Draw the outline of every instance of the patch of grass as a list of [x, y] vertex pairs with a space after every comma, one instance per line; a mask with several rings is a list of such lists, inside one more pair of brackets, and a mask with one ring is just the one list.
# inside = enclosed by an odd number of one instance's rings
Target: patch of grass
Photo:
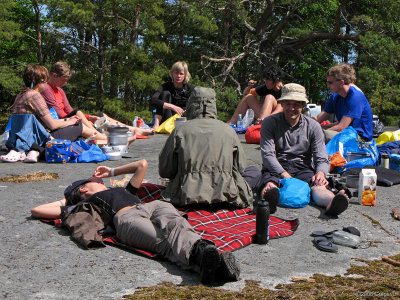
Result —
[[[140, 288], [132, 295], [127, 295], [123, 297], [130, 300], [137, 299], [358, 299], [375, 299], [379, 298], [390, 299], [399, 299], [400, 295], [400, 268], [380, 260], [371, 261], [361, 260], [367, 264], [363, 266], [352, 265], [344, 276], [327, 276], [319, 274], [315, 274], [312, 278], [316, 282], [296, 282], [292, 284], [280, 284], [276, 286], [276, 290], [263, 289], [259, 286], [259, 282], [250, 280], [246, 280], [246, 286], [239, 292], [230, 291], [218, 288], [214, 288], [201, 285], [195, 286], [178, 286], [168, 282], [163, 282], [153, 287], [144, 287]], [[390, 257], [395, 261], [400, 261], [400, 254]], [[355, 277], [348, 277], [352, 275]]]
[[59, 175], [55, 173], [35, 172], [33, 173], [28, 173], [28, 174], [3, 177], [0, 177], [0, 181], [7, 182], [21, 183], [24, 182], [34, 182], [50, 180], [54, 180], [59, 178]]

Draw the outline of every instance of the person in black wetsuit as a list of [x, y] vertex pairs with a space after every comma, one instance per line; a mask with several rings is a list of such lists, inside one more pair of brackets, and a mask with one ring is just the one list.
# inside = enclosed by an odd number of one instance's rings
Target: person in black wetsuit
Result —
[[194, 86], [188, 83], [191, 77], [186, 62], [177, 61], [172, 65], [170, 72], [171, 81], [162, 84], [153, 95], [150, 101], [151, 106], [156, 108], [156, 115], [153, 127], [154, 130], [158, 128], [160, 124], [176, 113], [182, 116], [186, 108], [186, 103], [194, 88]]

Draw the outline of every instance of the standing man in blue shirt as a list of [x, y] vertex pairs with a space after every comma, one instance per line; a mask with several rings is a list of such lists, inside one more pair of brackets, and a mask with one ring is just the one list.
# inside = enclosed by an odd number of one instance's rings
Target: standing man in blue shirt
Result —
[[356, 75], [354, 68], [350, 65], [346, 63], [342, 63], [329, 69], [327, 72], [327, 87], [334, 93], [329, 99], [323, 111], [314, 118], [316, 121], [321, 122], [328, 119], [333, 113], [338, 121], [325, 127], [323, 126], [326, 139], [327, 142], [338, 133], [349, 126], [351, 126], [357, 131], [360, 138], [366, 141], [370, 141], [373, 136], [373, 129], [372, 114], [369, 102], [361, 90], [354, 86]]

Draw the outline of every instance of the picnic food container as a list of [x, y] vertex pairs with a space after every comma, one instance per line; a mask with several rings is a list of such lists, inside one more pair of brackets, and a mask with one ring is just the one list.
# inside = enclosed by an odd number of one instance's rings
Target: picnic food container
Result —
[[100, 132], [101, 132], [107, 128], [109, 126], [110, 122], [106, 117], [102, 117], [97, 120], [96, 121], [94, 124], [96, 129]]
[[348, 151], [347, 154], [347, 160], [348, 162], [353, 161], [359, 159], [366, 158], [370, 156], [370, 153], [366, 152], [352, 152]]
[[73, 154], [72, 151], [72, 144], [70, 140], [54, 139], [46, 143], [45, 152], [46, 161], [49, 163], [67, 163], [71, 158]]
[[359, 175], [347, 175], [346, 178], [346, 186], [349, 188], [358, 188], [359, 180]]
[[362, 169], [359, 175], [358, 198], [359, 203], [363, 205], [369, 206], [373, 206], [375, 205], [376, 197], [376, 192], [377, 176], [374, 169]]
[[108, 136], [108, 145], [112, 146], [117, 145], [127, 145], [128, 137], [128, 127], [124, 126], [118, 127], [120, 126], [109, 126], [108, 128], [107, 126]]

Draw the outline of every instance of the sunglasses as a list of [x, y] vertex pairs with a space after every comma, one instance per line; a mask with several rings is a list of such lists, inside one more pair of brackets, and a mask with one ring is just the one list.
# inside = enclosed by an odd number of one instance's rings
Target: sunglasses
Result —
[[336, 81], [341, 81], [339, 80], [335, 79], [337, 80], [331, 81], [327, 81], [328, 84], [331, 84]]
[[281, 101], [283, 105], [288, 106], [292, 106], [297, 109], [299, 108], [303, 108], [304, 103], [302, 102], [296, 102], [298, 101], [294, 102], [286, 101]]

